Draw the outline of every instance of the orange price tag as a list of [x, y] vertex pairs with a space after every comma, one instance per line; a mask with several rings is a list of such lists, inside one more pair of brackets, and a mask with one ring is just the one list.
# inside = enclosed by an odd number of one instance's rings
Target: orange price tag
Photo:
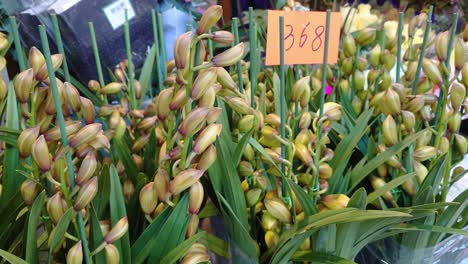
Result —
[[[279, 16], [284, 16], [284, 43], [285, 55], [284, 53], [285, 64], [323, 64], [325, 40], [326, 12], [281, 11], [275, 10], [268, 10], [268, 17], [267, 39], [266, 58], [266, 65], [280, 65]], [[340, 38], [341, 16], [339, 12], [331, 12], [328, 54], [328, 63], [332, 64], [337, 62]]]

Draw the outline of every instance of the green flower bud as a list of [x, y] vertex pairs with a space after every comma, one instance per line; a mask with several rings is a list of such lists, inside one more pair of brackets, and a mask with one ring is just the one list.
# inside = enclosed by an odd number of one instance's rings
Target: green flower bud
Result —
[[102, 131], [102, 125], [98, 123], [95, 123], [87, 125], [81, 129], [72, 137], [71, 138], [69, 143], [70, 147], [75, 148], [81, 145], [83, 145], [90, 142], [95, 139], [98, 134], [98, 133]]
[[380, 108], [383, 114], [388, 115], [395, 115], [399, 113], [400, 113], [401, 109], [400, 97], [396, 91], [391, 88], [388, 88], [384, 93], [383, 97], [381, 101]]
[[454, 111], [456, 112], [452, 113], [448, 120], [447, 126], [449, 131], [452, 133], [456, 133], [460, 129], [461, 121], [461, 113], [458, 111]]
[[164, 121], [168, 115], [170, 111], [170, 110], [169, 106], [172, 98], [173, 88], [169, 88], [161, 91], [157, 98], [156, 105], [156, 109], [157, 115], [159, 120]]
[[189, 220], [187, 227], [186, 234], [186, 238], [189, 238], [193, 236], [197, 233], [199, 226], [199, 216], [196, 214], [191, 214]]
[[193, 144], [192, 151], [197, 154], [200, 154], [206, 150], [209, 146], [210, 145], [215, 142], [216, 139], [220, 133], [222, 128], [222, 124], [210, 124], [199, 134], [197, 138], [194, 142]]
[[254, 188], [247, 191], [246, 196], [247, 207], [252, 207], [256, 205], [260, 201], [262, 193], [262, 189], [258, 188]]
[[351, 74], [353, 70], [353, 59], [352, 57], [348, 57], [343, 60], [341, 69], [345, 75], [351, 75]]
[[464, 100], [466, 95], [466, 90], [464, 86], [457, 82], [454, 82], [451, 88], [450, 93], [450, 101], [452, 105], [453, 109], [455, 109], [457, 112]]
[[217, 80], [221, 85], [223, 88], [235, 91], [237, 91], [238, 88], [236, 83], [232, 78], [228, 71], [224, 68], [222, 67], [218, 67], [216, 73], [217, 71]]
[[108, 244], [105, 247], [106, 264], [115, 264], [119, 263], [120, 259], [119, 251], [118, 251], [117, 247], [112, 244]]
[[413, 130], [413, 129], [415, 125], [416, 120], [415, 116], [412, 112], [403, 110], [405, 111], [402, 111], [402, 120], [406, 130], [409, 131]]
[[[386, 184], [384, 180], [380, 178], [373, 176], [371, 176], [371, 184], [374, 189], [374, 190], [378, 190], [384, 186]], [[384, 199], [390, 202], [393, 201], [393, 197], [389, 190], [382, 195]]]
[[203, 95], [206, 89], [212, 85], [213, 85], [216, 80], [217, 74], [217, 68], [211, 68], [211, 69], [201, 72], [194, 81], [190, 96], [193, 100], [197, 100], [201, 98]]
[[198, 214], [199, 211], [201, 207], [204, 197], [204, 190], [203, 185], [199, 182], [201, 181], [197, 181], [190, 187], [189, 194], [189, 208], [188, 210], [190, 214]]
[[279, 225], [278, 220], [271, 215], [268, 211], [264, 211], [261, 220], [261, 224], [265, 231], [266, 230], [272, 230], [276, 229]]
[[431, 61], [425, 58], [422, 66], [424, 72], [429, 79], [434, 83], [440, 85], [442, 82], [443, 81], [441, 73], [436, 65]]
[[267, 248], [271, 248], [278, 244], [279, 240], [279, 236], [276, 232], [269, 230], [265, 233], [265, 238], [264, 238]]
[[306, 89], [310, 90], [310, 85], [309, 87], [310, 79], [309, 75], [298, 80], [294, 85], [292, 90], [291, 99], [294, 102], [298, 102], [303, 93], [305, 93]]
[[127, 233], [128, 229], [128, 218], [125, 216], [117, 222], [109, 232], [109, 233], [105, 235], [104, 240], [107, 244], [111, 244], [118, 240], [119, 239]]
[[[341, 119], [342, 112], [341, 111], [341, 105], [338, 104], [333, 102], [326, 102], [323, 107], [323, 116], [327, 117], [328, 120], [333, 121], [337, 121]], [[318, 111], [317, 113], [316, 112], [317, 116], [319, 115]]]
[[352, 102], [351, 102], [353, 109], [358, 116], [360, 114], [362, 110], [363, 104], [362, 100], [359, 97], [355, 96], [354, 95]]
[[352, 57], [356, 53], [357, 47], [356, 49], [356, 44], [354, 38], [349, 34], [348, 34], [344, 37], [343, 44], [343, 50], [346, 57]]
[[305, 144], [296, 143], [295, 146], [295, 153], [294, 151], [295, 156], [305, 164], [308, 166], [313, 166], [314, 162], [314, 161], [308, 149]]
[[58, 192], [50, 198], [47, 203], [47, 211], [51, 219], [54, 223], [55, 224], [57, 224], [67, 209], [66, 204], [62, 198], [60, 192]]
[[298, 127], [300, 130], [305, 129], [306, 129], [311, 126], [312, 120], [312, 115], [311, 113], [307, 111], [302, 114], [300, 118]]
[[354, 87], [356, 91], [362, 91], [364, 89], [365, 85], [365, 78], [363, 72], [362, 72], [358, 70], [354, 72], [354, 79], [355, 87]]
[[245, 115], [250, 114], [254, 111], [253, 110], [247, 102], [243, 99], [238, 97], [226, 96], [225, 98], [224, 96], [224, 100], [235, 112]]
[[154, 177], [154, 185], [155, 193], [157, 194], [160, 201], [166, 201], [167, 195], [168, 195], [169, 183], [170, 180], [167, 171], [161, 168], [159, 168]]
[[417, 66], [418, 62], [416, 61], [411, 61], [413, 62], [408, 62], [408, 66], [407, 70], [405, 74], [405, 79], [408, 81], [413, 81], [415, 78], [416, 73], [417, 69]]
[[371, 51], [369, 57], [370, 64], [371, 64], [373, 68], [378, 68], [379, 64], [380, 66], [380, 62], [381, 50], [380, 45], [376, 45]]
[[440, 138], [440, 141], [438, 149], [441, 155], [447, 153], [449, 151], [450, 145], [449, 139], [446, 137], [444, 136]]
[[421, 96], [417, 96], [414, 98], [406, 105], [405, 110], [415, 113], [419, 112], [424, 106], [425, 102], [424, 103], [424, 98]]
[[23, 200], [27, 206], [32, 204], [36, 198], [40, 190], [40, 186], [37, 182], [30, 179], [26, 179], [21, 185], [20, 190]]
[[169, 188], [169, 192], [173, 195], [177, 195], [185, 190], [189, 188], [194, 184], [200, 179], [204, 172], [200, 170], [194, 169], [187, 169], [177, 174], [174, 178], [170, 183]]
[[79, 211], [85, 208], [94, 198], [97, 193], [98, 189], [98, 180], [96, 176], [92, 178], [88, 181], [89, 182], [84, 183], [80, 189], [79, 193], [76, 197], [74, 205], [74, 210]]
[[82, 245], [81, 241], [78, 241], [68, 252], [67, 256], [66, 261], [67, 264], [81, 264], [83, 261], [83, 256]]
[[413, 154], [413, 158], [417, 161], [419, 161], [421, 162], [429, 159], [437, 155], [438, 154], [438, 150], [435, 148], [431, 146], [423, 146], [418, 148], [417, 148]]
[[366, 28], [364, 29], [359, 31], [357, 34], [356, 38], [355, 38], [357, 43], [358, 43], [363, 47], [371, 43], [375, 40], [376, 36], [376, 30], [372, 28]]
[[319, 166], [319, 178], [322, 179], [326, 179], [324, 180], [330, 179], [333, 173], [333, 168], [327, 163], [321, 163]]
[[280, 199], [276, 198], [272, 198], [270, 199], [266, 199], [264, 200], [264, 204], [267, 210], [271, 215], [272, 216], [277, 219], [281, 222], [286, 223], [290, 223], [291, 221], [291, 214], [289, 210], [286, 206]]
[[232, 44], [234, 40], [234, 36], [231, 32], [227, 31], [219, 30], [221, 31], [216, 31], [212, 33], [212, 35], [211, 39], [215, 42], [217, 43], [230, 45]]
[[29, 62], [33, 70], [34, 74], [35, 75], [42, 66], [45, 65], [45, 58], [43, 54], [35, 47], [32, 47], [29, 52]]
[[454, 144], [456, 149], [461, 155], [465, 155], [467, 151], [468, 147], [468, 143], [466, 139], [467, 138], [463, 136], [458, 134], [454, 134]]
[[33, 143], [35, 142], [39, 135], [39, 127], [34, 127], [32, 128], [27, 128], [22, 131], [17, 140], [17, 146], [20, 156], [24, 158], [30, 155], [32, 150]]
[[384, 121], [382, 127], [382, 138], [385, 145], [390, 146], [394, 145], [398, 143], [397, 128], [396, 123], [392, 116], [388, 115], [386, 119]]
[[468, 87], [468, 63], [465, 63], [465, 64], [462, 69], [461, 71], [462, 73], [462, 82], [465, 87]]
[[40, 137], [36, 139], [32, 145], [32, 155], [33, 159], [41, 170], [42, 172], [46, 172], [50, 170], [52, 161], [50, 156], [49, 153], [48, 147], [43, 135], [40, 136]]
[[35, 83], [33, 79], [34, 77], [32, 68], [30, 68], [26, 70], [19, 73], [16, 77], [13, 82], [16, 95], [17, 98], [20, 103], [28, 103], [30, 94], [32, 90]]
[[393, 67], [395, 63], [395, 56], [390, 53], [388, 49], [387, 51], [386, 49], [381, 53], [380, 58], [380, 62], [382, 63], [383, 69], [387, 70], [385, 71], [390, 71]]
[[357, 64], [357, 69], [360, 71], [364, 71], [366, 70], [368, 66], [368, 62], [366, 58], [364, 57], [358, 57]]
[[439, 61], [444, 62], [447, 58], [447, 54], [449, 38], [448, 30], [437, 35], [435, 42], [435, 48], [436, 54], [439, 60]]
[[197, 166], [196, 168], [203, 171], [207, 171], [215, 161], [217, 156], [216, 148], [214, 145], [210, 145], [203, 153], [201, 156], [199, 162], [198, 160]]
[[154, 182], [150, 182], [144, 186], [143, 187], [140, 191], [139, 198], [140, 205], [142, 210], [145, 215], [149, 215], [152, 214], [156, 207], [158, 200], [157, 194], [154, 187]]
[[206, 9], [200, 20], [196, 31], [197, 35], [200, 35], [208, 32], [221, 18], [223, 14], [223, 10], [222, 6], [218, 5], [213, 5]]
[[456, 38], [455, 41], [454, 56], [454, 60], [455, 68], [458, 72], [459, 71], [464, 67], [466, 61], [465, 57], [466, 51], [466, 47], [465, 49], [466, 44], [459, 38]]
[[236, 63], [241, 60], [244, 56], [244, 43], [242, 42], [235, 46], [213, 57], [211, 61], [216, 66], [221, 67], [225, 67], [230, 66]]

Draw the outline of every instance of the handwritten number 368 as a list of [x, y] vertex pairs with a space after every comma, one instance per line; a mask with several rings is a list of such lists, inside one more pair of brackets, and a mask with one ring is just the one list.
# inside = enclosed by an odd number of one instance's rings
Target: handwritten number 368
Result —
[[[322, 36], [324, 32], [324, 26], [320, 25], [322, 26], [317, 26], [314, 31], [315, 35], [311, 42], [311, 47], [312, 51], [316, 51], [319, 50], [322, 45]], [[291, 49], [295, 43], [296, 42], [296, 38], [294, 35], [294, 29], [292, 25], [288, 24], [284, 26], [288, 30], [288, 34], [285, 36], [284, 40], [289, 43], [285, 50], [287, 51]], [[299, 38], [299, 42], [298, 44], [300, 48], [303, 48], [307, 43], [308, 37], [307, 33], [307, 29], [310, 24], [310, 22], [308, 22], [303, 28]]]

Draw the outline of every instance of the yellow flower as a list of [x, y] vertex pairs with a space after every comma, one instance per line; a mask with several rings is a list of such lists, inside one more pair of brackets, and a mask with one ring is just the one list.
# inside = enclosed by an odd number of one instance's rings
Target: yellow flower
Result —
[[341, 7], [340, 11], [343, 18], [343, 24], [345, 19], [349, 12], [348, 20], [346, 21], [346, 25], [344, 25], [344, 33], [350, 33], [364, 29], [379, 22], [379, 17], [376, 15], [371, 13], [371, 5], [367, 4], [360, 4], [357, 8]]

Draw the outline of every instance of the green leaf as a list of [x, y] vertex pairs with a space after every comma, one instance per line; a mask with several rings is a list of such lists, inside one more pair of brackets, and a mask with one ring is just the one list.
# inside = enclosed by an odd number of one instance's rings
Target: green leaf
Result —
[[348, 190], [348, 194], [350, 192], [363, 180], [373, 171], [379, 166], [387, 161], [391, 156], [395, 155], [400, 152], [414, 142], [420, 135], [427, 130], [423, 130], [419, 132], [414, 134], [407, 137], [402, 141], [389, 148], [375, 157], [371, 160], [365, 165], [361, 168], [354, 168], [351, 173], [351, 185]]
[[214, 216], [217, 216], [219, 213], [218, 209], [216, 207], [212, 201], [210, 201], [206, 203], [198, 214], [198, 215], [200, 219], [206, 218]]
[[[100, 226], [96, 211], [94, 207], [94, 200], [93, 202], [93, 206], [91, 207], [90, 214], [90, 236], [89, 241], [90, 245], [89, 246], [91, 250], [91, 251], [96, 249], [103, 241], [103, 235]], [[102, 263], [106, 263], [104, 252], [105, 251], [102, 251], [93, 256], [94, 258], [95, 263], [101, 264]]]
[[[0, 208], [4, 208], [7, 203], [15, 194], [19, 189], [21, 184], [26, 178], [22, 175], [18, 175], [15, 170], [22, 169], [20, 165], [18, 151], [16, 147], [16, 142], [12, 145], [8, 144], [4, 151], [3, 163], [2, 186], [2, 194], [0, 198]], [[12, 81], [8, 88], [6, 114], [6, 124], [5, 129], [10, 129], [19, 130], [19, 116], [15, 92]]]
[[73, 208], [69, 208], [62, 216], [54, 229], [54, 231], [53, 236], [50, 238], [49, 259], [52, 255], [53, 251], [59, 244], [63, 238], [68, 228], [70, 223], [73, 216]]
[[121, 160], [125, 168], [126, 173], [135, 185], [137, 184], [136, 175], [137, 177], [138, 171], [138, 170], [131, 157], [131, 153], [128, 146], [122, 141], [122, 139], [113, 138], [112, 142], [113, 148], [112, 148], [115, 152], [117, 156], [117, 158]]
[[296, 236], [289, 241], [275, 253], [270, 262], [270, 263], [275, 264], [287, 263], [291, 258], [293, 255], [299, 248], [304, 241], [312, 235], [312, 232], [309, 231]]
[[379, 197], [383, 195], [387, 192], [390, 191], [395, 188], [414, 177], [417, 174], [413, 173], [411, 173], [401, 176], [400, 176], [389, 182], [388, 182], [383, 186], [371, 193], [367, 198], [367, 203], [371, 203]]
[[250, 138], [249, 142], [252, 146], [255, 149], [263, 156], [272, 164], [274, 168], [278, 170], [278, 172], [282, 174], [282, 171], [276, 163], [271, 157], [265, 150], [263, 146], [256, 140], [254, 138]]
[[356, 264], [356, 263], [350, 260], [339, 257], [331, 254], [322, 253], [318, 252], [301, 251], [297, 252], [293, 255], [292, 260], [297, 261], [308, 261], [315, 264]]
[[468, 236], [468, 231], [462, 229], [458, 229], [433, 225], [417, 225], [405, 224], [401, 224], [391, 229], [394, 230], [417, 231], [433, 232], [442, 233], [447, 234], [445, 233], [452, 234], [456, 234], [464, 236]]
[[8, 252], [1, 249], [0, 250], [0, 256], [4, 258], [4, 260], [5, 260], [12, 264], [27, 264], [29, 263], [20, 258]]
[[426, 187], [431, 186], [433, 191], [433, 195], [435, 196], [438, 194], [439, 190], [438, 186], [441, 184], [444, 173], [445, 170], [448, 165], [448, 155], [444, 154], [438, 158], [434, 165], [431, 169], [427, 176], [425, 178], [420, 187], [420, 190], [424, 190]]
[[104, 165], [100, 172], [100, 174], [98, 178], [98, 182], [99, 190], [93, 200], [93, 207], [96, 213], [98, 218], [102, 216], [102, 215], [106, 209], [109, 203], [110, 191], [110, 184], [109, 186], [110, 178], [110, 170], [108, 165]]
[[[127, 216], [126, 208], [121, 185], [119, 177], [116, 169], [114, 165], [110, 165], [110, 195], [109, 199], [110, 209], [110, 217], [112, 225], [113, 226], [121, 219]], [[113, 244], [119, 249], [121, 263], [130, 263], [131, 257], [131, 253], [129, 237], [128, 231], [123, 237]], [[129, 222], [131, 222], [132, 218], [128, 218]]]
[[219, 256], [223, 257], [227, 259], [229, 256], [229, 247], [227, 243], [223, 240], [215, 236], [208, 233], [204, 233], [206, 234], [200, 239], [200, 242], [204, 244], [209, 250]]
[[239, 142], [238, 142], [234, 152], [233, 155], [234, 166], [237, 167], [239, 164], [243, 154], [244, 150], [248, 144], [251, 137], [253, 133], [253, 129], [251, 129], [251, 130], [244, 134]]
[[157, 146], [155, 133], [153, 128], [150, 133], [150, 135], [148, 143], [145, 147], [144, 154], [144, 170], [146, 174], [147, 175], [151, 176], [155, 174], [157, 162], [156, 161], [157, 154], [156, 146]]
[[345, 170], [349, 165], [348, 163], [354, 150], [367, 129], [369, 121], [373, 113], [373, 109], [372, 108], [361, 114], [357, 121], [356, 125], [351, 129], [350, 128], [351, 133], [346, 135], [344, 139], [340, 141], [335, 150], [335, 153], [340, 153], [340, 155], [334, 155], [333, 159], [330, 161], [330, 165], [334, 170], [333, 174], [329, 182], [330, 182], [329, 193], [337, 193], [337, 189], [341, 182], [342, 176]]
[[158, 241], [153, 238], [157, 237], [162, 230], [161, 227], [167, 220], [173, 211], [173, 207], [169, 207], [164, 209], [143, 232], [132, 246], [132, 263], [142, 263], [149, 255], [152, 247], [157, 246]]
[[150, 50], [145, 60], [140, 74], [139, 81], [142, 90], [141, 93], [142, 95], [140, 99], [140, 104], [142, 103], [141, 102], [145, 97], [146, 92], [148, 88], [151, 88], [151, 84], [152, 78], [153, 67], [156, 55], [156, 51], [157, 47], [153, 45]]
[[[161, 261], [165, 254], [173, 249], [183, 241], [185, 237], [187, 226], [189, 220], [188, 207], [188, 193], [186, 193], [178, 202], [174, 210], [166, 222], [160, 227], [161, 229], [157, 237], [153, 237], [156, 243], [154, 243], [150, 253], [150, 258], [151, 262], [156, 263], [165, 263]], [[165, 243], [161, 243], [162, 240]]]
[[190, 238], [184, 241], [174, 248], [169, 252], [162, 258], [161, 263], [171, 263], [169, 264], [175, 263], [181, 258], [183, 257], [193, 244], [194, 244], [199, 240], [205, 235], [205, 231], [199, 231], [199, 232]]
[[45, 191], [42, 191], [36, 198], [32, 205], [28, 218], [27, 234], [26, 249], [26, 261], [29, 263], [38, 263], [37, 240], [37, 227], [39, 220], [40, 215], [42, 211], [45, 199]]
[[347, 208], [354, 208], [361, 209], [365, 209], [367, 205], [367, 200], [366, 202], [367, 197], [367, 193], [364, 187], [362, 187], [355, 192], [350, 199], [347, 205]]
[[314, 204], [310, 196], [298, 185], [288, 178], [286, 178], [286, 181], [289, 187], [295, 194], [298, 200], [301, 205], [306, 216], [312, 215], [313, 214], [318, 213], [318, 210]]
[[275, 73], [273, 74], [272, 83], [272, 87], [274, 98], [274, 100], [275, 114], [279, 116], [281, 115], [280, 110], [281, 99], [280, 92], [280, 80], [277, 73]]

